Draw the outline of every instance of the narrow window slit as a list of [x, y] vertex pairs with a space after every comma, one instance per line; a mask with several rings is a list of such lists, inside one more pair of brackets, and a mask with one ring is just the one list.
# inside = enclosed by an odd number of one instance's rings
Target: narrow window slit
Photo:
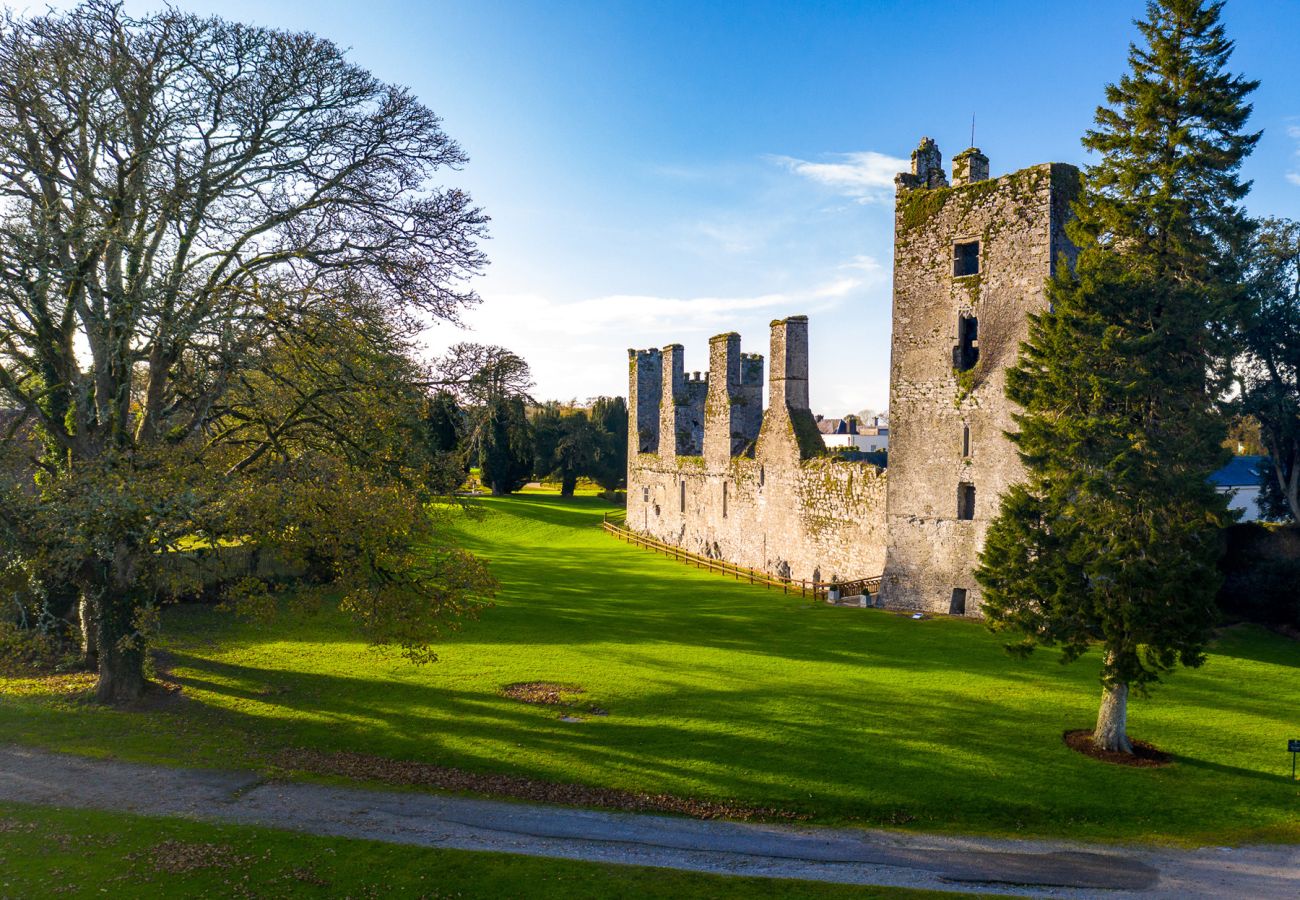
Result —
[[973, 520], [975, 508], [975, 485], [968, 483], [959, 483], [958, 488], [958, 504], [957, 519], [962, 520]]

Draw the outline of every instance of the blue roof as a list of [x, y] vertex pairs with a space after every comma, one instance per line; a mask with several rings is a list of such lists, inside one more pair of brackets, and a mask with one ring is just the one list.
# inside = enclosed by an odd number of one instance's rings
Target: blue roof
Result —
[[1264, 456], [1236, 456], [1225, 466], [1211, 475], [1210, 480], [1216, 487], [1260, 486], [1262, 483], [1262, 478], [1268, 457]]

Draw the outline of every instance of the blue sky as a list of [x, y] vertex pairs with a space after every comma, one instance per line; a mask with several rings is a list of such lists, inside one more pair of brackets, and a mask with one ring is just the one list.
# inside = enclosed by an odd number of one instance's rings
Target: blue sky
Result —
[[[995, 175], [1044, 161], [1087, 162], [1079, 142], [1107, 83], [1121, 76], [1140, 0], [1079, 3], [1015, 2], [577, 2], [274, 2], [176, 0], [175, 6], [270, 26], [313, 31], [351, 49], [351, 58], [383, 79], [407, 85], [438, 114], [472, 160], [446, 180], [468, 189], [492, 217], [491, 268], [475, 283], [485, 302], [467, 317], [470, 333], [439, 326], [427, 335], [431, 351], [463, 339], [506, 345], [532, 363], [539, 397], [576, 398], [626, 392], [626, 348], [684, 343], [688, 368], [706, 368], [706, 338], [723, 330], [741, 331], [746, 350], [766, 353], [766, 322], [779, 315], [810, 315], [813, 409], [829, 414], [887, 406], [893, 175], [924, 134], [936, 138], [946, 160], [969, 144], [970, 117]], [[1300, 0], [1231, 0], [1224, 17], [1238, 46], [1232, 68], [1261, 81], [1251, 125], [1266, 132], [1244, 173], [1255, 182], [1249, 211], [1300, 218], [1300, 86], [1294, 54], [1300, 35]], [[132, 12], [158, 6], [130, 0]]]

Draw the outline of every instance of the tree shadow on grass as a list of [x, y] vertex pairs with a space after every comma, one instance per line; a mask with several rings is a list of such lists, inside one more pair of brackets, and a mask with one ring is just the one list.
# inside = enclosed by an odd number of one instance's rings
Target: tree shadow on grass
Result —
[[356, 752], [529, 777], [776, 806], [833, 820], [927, 828], [975, 827], [1048, 833], [1091, 828], [1175, 833], [1197, 827], [1209, 791], [1234, 797], [1246, 825], [1285, 818], [1288, 800], [1276, 791], [1276, 776], [1180, 756], [1188, 765], [1159, 771], [1110, 768], [1068, 751], [1052, 715], [1020, 704], [989, 701], [976, 705], [913, 695], [905, 685], [879, 690], [870, 698], [846, 694], [830, 686], [809, 685], [795, 702], [776, 703], [763, 687], [718, 689], [677, 685], [655, 697], [619, 698], [593, 693], [593, 700], [611, 707], [611, 717], [575, 724], [561, 723], [551, 711], [525, 707], [489, 693], [337, 675], [309, 675], [188, 657], [178, 658], [176, 680], [192, 691], [208, 691], [225, 699], [207, 707], [212, 726], [254, 737], [262, 754], [299, 746]]

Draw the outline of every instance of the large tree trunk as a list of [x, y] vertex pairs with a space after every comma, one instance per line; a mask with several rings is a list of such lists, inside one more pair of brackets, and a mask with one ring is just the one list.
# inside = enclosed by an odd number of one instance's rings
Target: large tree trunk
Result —
[[99, 620], [99, 660], [96, 699], [102, 703], [116, 704], [134, 701], [143, 696], [145, 684], [143, 639], [135, 633], [133, 605], [125, 598], [102, 599]]
[[97, 599], [99, 660], [96, 699], [103, 703], [122, 703], [137, 700], [143, 695], [145, 686], [144, 668], [145, 654], [144, 636], [139, 633], [136, 618], [140, 588], [137, 581], [141, 568], [138, 564], [138, 550], [126, 542], [117, 544], [112, 560], [105, 567], [103, 588]]
[[577, 480], [577, 476], [566, 473], [562, 475], [561, 488], [561, 496], [566, 497], [572, 497], [575, 492]]
[[98, 669], [99, 661], [98, 647], [99, 627], [94, 603], [88, 595], [83, 592], [78, 603], [78, 617], [81, 636], [81, 648], [83, 664], [88, 668]]
[[1129, 688], [1127, 682], [1104, 685], [1097, 724], [1093, 734], [1093, 744], [1102, 750], [1132, 754], [1133, 750], [1127, 734], [1127, 703]]

